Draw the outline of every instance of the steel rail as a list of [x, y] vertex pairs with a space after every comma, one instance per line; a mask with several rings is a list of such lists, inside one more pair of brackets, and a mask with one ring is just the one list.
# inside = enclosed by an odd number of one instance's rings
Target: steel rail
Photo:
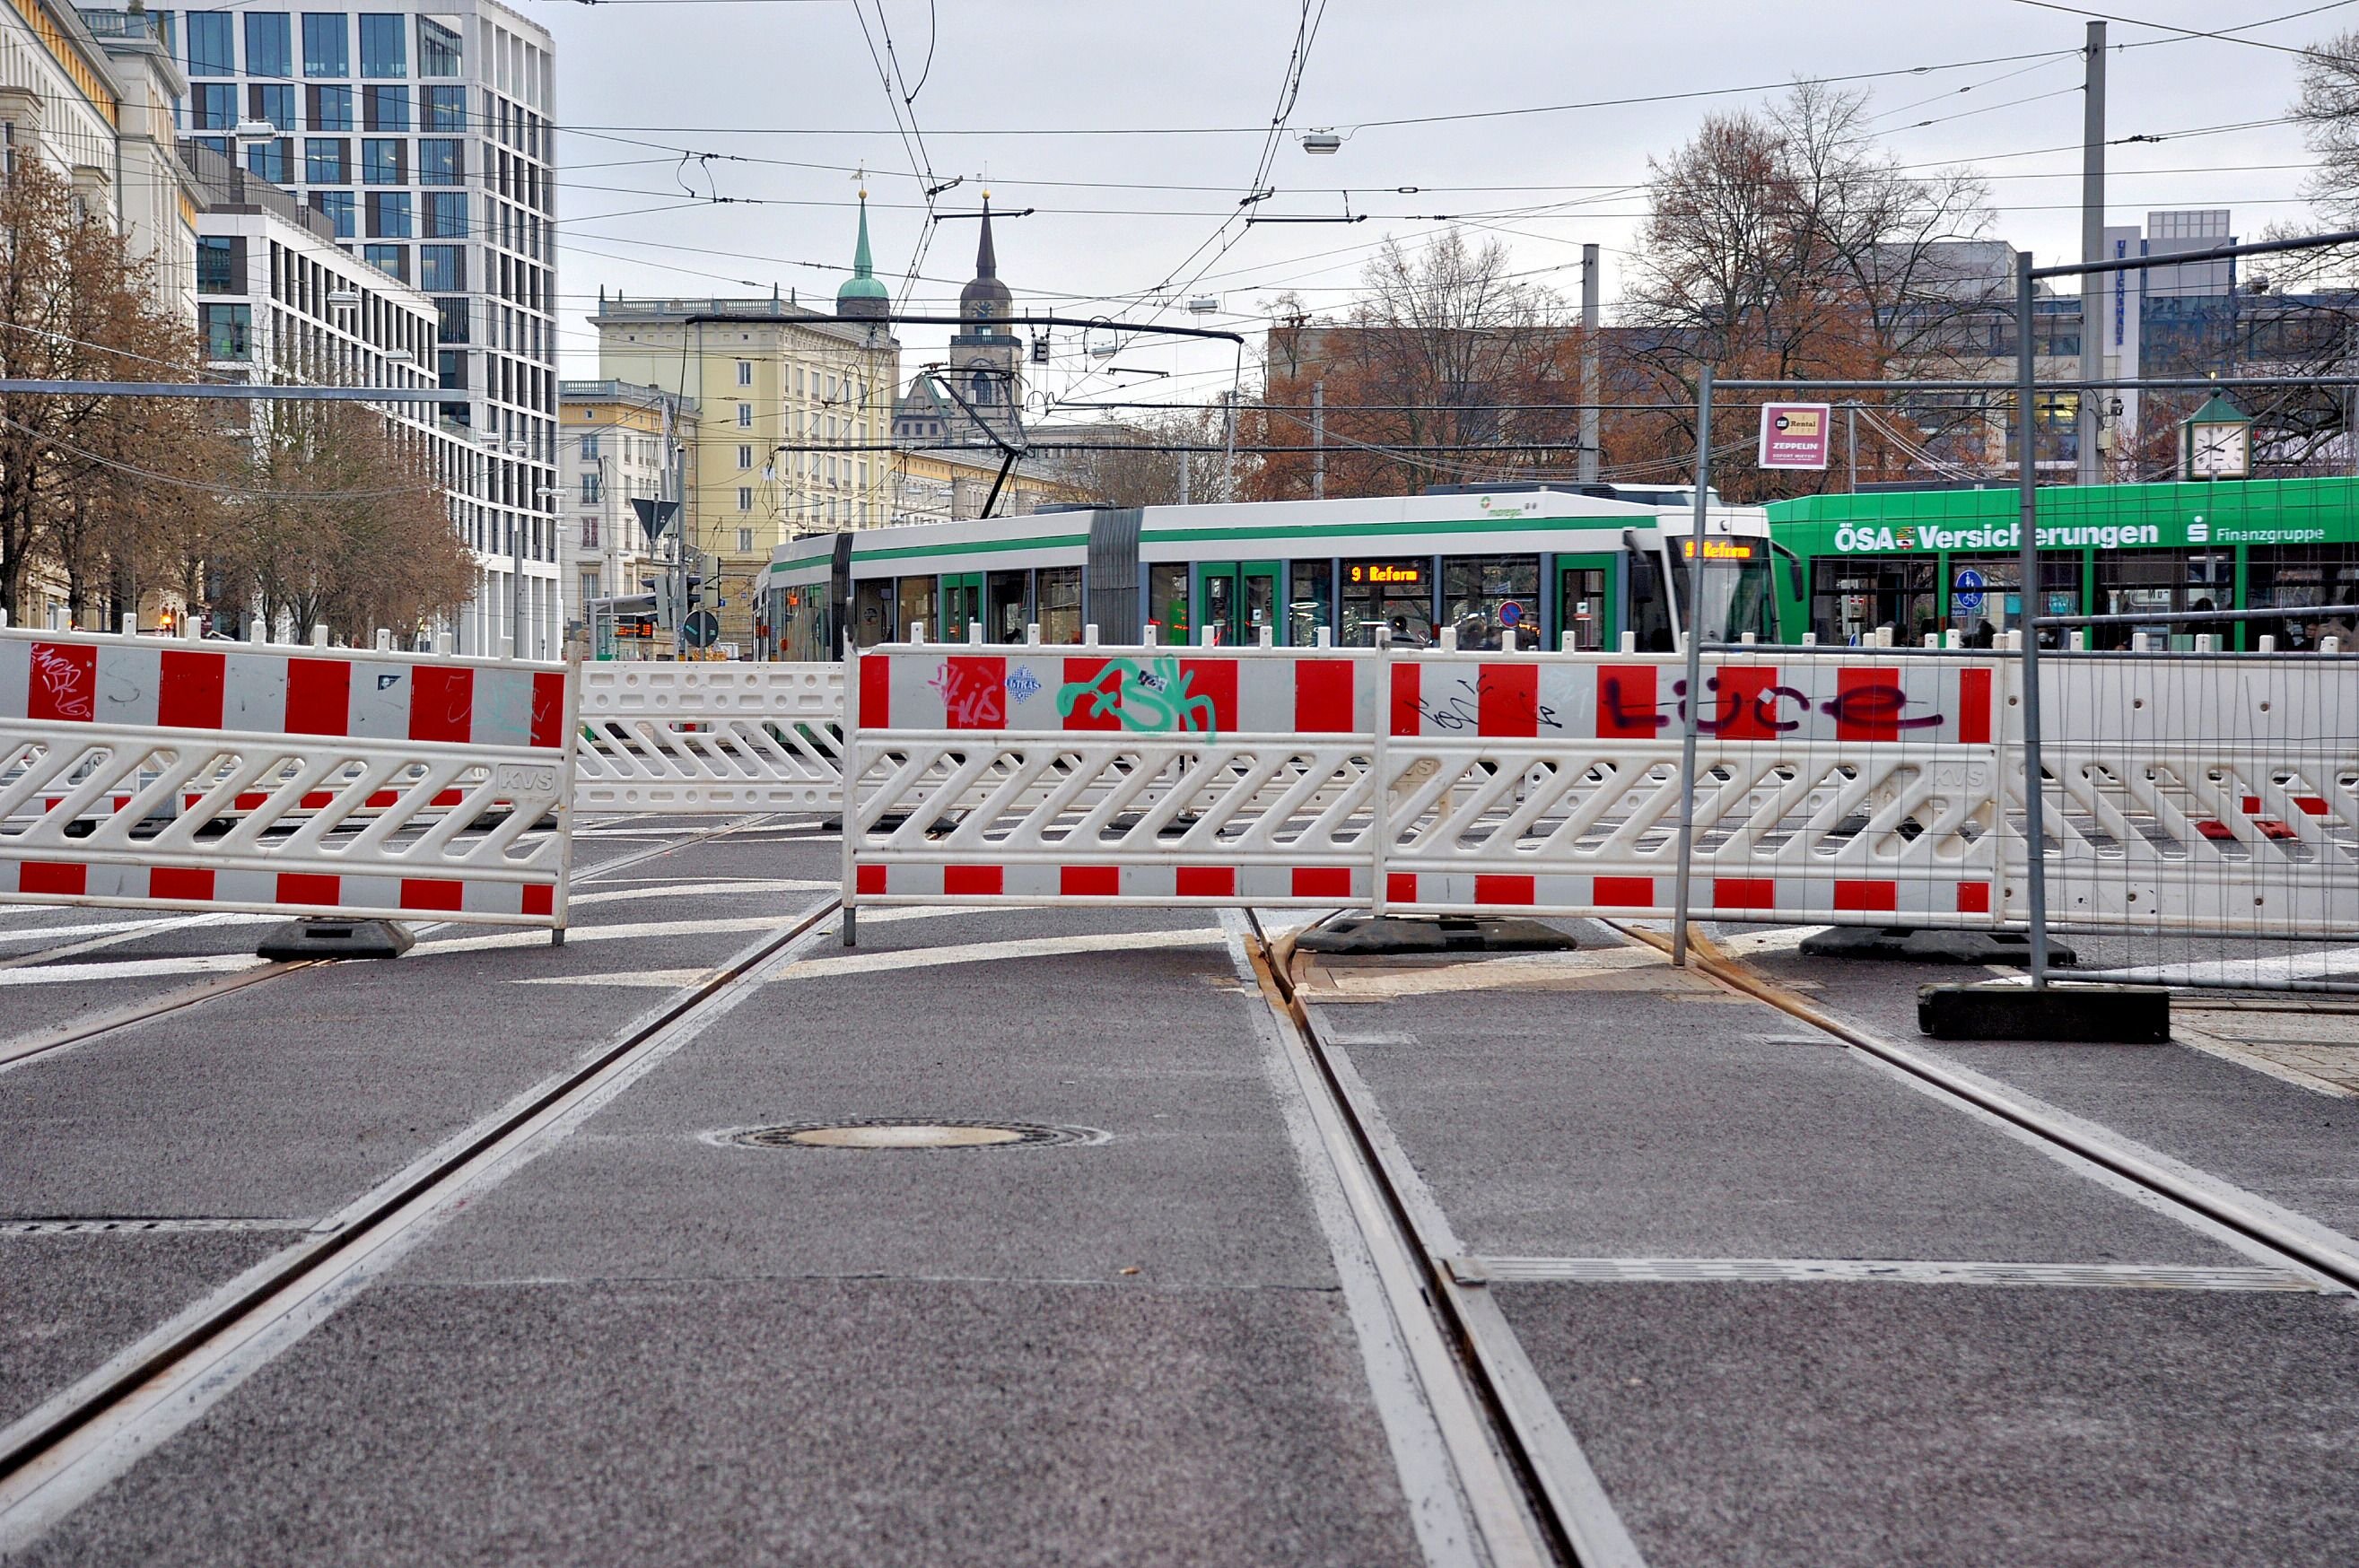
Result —
[[[311, 959], [270, 965], [206, 980], [32, 1035], [0, 1042], [0, 1073], [25, 1061], [83, 1043], [107, 1033], [192, 1008], [234, 991], [274, 980], [333, 960]], [[573, 880], [575, 885], [585, 885], [647, 860], [718, 838], [757, 826], [777, 813], [763, 813], [694, 833], [679, 840], [653, 846], [603, 862]], [[433, 930], [450, 923], [434, 921], [416, 927], [420, 932]], [[190, 915], [201, 917], [202, 911], [190, 911]]]
[[1245, 912], [1255, 936], [1256, 968], [1268, 980], [1273, 1006], [1292, 1023], [1348, 1142], [1330, 1152], [1352, 1162], [1381, 1195], [1397, 1240], [1419, 1266], [1421, 1294], [1389, 1291], [1396, 1316], [1428, 1315], [1456, 1350], [1460, 1370], [1489, 1421], [1492, 1440], [1523, 1487], [1525, 1509], [1545, 1541], [1506, 1544], [1485, 1535], [1494, 1563], [1503, 1560], [1502, 1545], [1540, 1547], [1580, 1568], [1645, 1568], [1645, 1562], [1484, 1282], [1446, 1256], [1425, 1232], [1408, 1183], [1396, 1170], [1387, 1138], [1377, 1134], [1295, 987], [1289, 970], [1294, 937], [1270, 943], [1255, 911]]
[[[2359, 1291], [2359, 1242], [2317, 1225], [2318, 1237], [2175, 1173], [2134, 1150], [2070, 1125], [2060, 1117], [1990, 1088], [1927, 1056], [1821, 1009], [1696, 934], [1690, 936], [1690, 962], [1710, 977], [1821, 1030], [1941, 1095], [1978, 1109], [2211, 1221], [2279, 1256], [2299, 1272], [2320, 1276], [2347, 1290]], [[1647, 946], [1668, 952], [1669, 938], [1663, 934], [1614, 920], [1599, 923]]]
[[[770, 962], [839, 910], [832, 897], [739, 954], [630, 1026], [588, 1061], [564, 1072], [463, 1135], [464, 1140], [370, 1192], [335, 1227], [285, 1250], [0, 1434], [0, 1555], [21, 1547], [46, 1530], [43, 1492], [109, 1440], [101, 1425], [112, 1415], [130, 1424], [168, 1406], [179, 1390], [175, 1374], [196, 1376], [365, 1263], [367, 1253], [431, 1217], [443, 1196], [527, 1147], [560, 1118], [732, 993], [766, 984]], [[57, 1509], [60, 1516], [77, 1505], [69, 1496]]]

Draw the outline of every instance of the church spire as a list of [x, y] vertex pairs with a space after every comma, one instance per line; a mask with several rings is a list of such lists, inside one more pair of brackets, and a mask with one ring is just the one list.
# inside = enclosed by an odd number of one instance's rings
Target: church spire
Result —
[[853, 274], [839, 288], [836, 313], [840, 319], [875, 319], [890, 314], [890, 291], [875, 277], [866, 215], [866, 190], [860, 190], [859, 216]]
[[984, 279], [996, 278], [995, 256], [991, 220], [989, 192], [985, 191], [983, 196], [983, 208], [980, 227], [980, 234], [976, 263], [976, 277]]

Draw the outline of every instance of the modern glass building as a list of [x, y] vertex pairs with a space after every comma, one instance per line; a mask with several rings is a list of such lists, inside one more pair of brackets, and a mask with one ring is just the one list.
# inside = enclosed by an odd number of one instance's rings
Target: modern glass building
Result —
[[264, 10], [243, 5], [162, 14], [189, 81], [180, 132], [294, 193], [328, 218], [342, 246], [432, 298], [439, 320], [434, 368], [443, 388], [469, 392], [466, 404], [446, 406], [444, 416], [469, 443], [465, 477], [453, 503], [454, 521], [478, 557], [479, 592], [456, 628], [462, 653], [494, 652], [519, 626], [523, 654], [554, 655], [565, 620], [559, 568], [553, 155], [554, 76], [551, 36], [536, 22], [489, 0], [459, 0], [428, 8]]

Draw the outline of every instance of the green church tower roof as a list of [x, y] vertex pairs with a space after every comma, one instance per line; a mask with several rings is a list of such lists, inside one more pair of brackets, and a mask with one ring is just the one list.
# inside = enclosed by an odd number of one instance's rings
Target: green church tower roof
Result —
[[875, 276], [866, 216], [864, 188], [860, 194], [860, 210], [853, 275], [838, 289], [836, 315], [849, 319], [877, 319], [890, 314], [890, 289]]

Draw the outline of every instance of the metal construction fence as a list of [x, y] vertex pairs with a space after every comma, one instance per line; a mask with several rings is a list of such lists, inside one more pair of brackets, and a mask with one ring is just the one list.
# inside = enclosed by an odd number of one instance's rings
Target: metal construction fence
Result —
[[150, 637], [0, 631], [0, 901], [248, 910], [346, 916], [406, 914], [563, 928], [579, 691], [569, 666], [358, 650], [209, 643]]
[[[1678, 906], [1687, 681], [1682, 659], [1625, 654], [1351, 650], [980, 647], [897, 643], [860, 654], [853, 704], [843, 873], [846, 901], [1341, 904], [1403, 914], [1478, 912], [1998, 928], [2027, 920], [2018, 667], [2001, 653], [1768, 648], [1714, 653], [1703, 664], [1687, 909]], [[2090, 722], [2049, 742], [2047, 784], [2050, 925], [2112, 927], [2133, 922], [2288, 935], [2359, 931], [2359, 661], [2110, 654], [2056, 658], [2040, 672], [2051, 730], [2079, 714]]]

